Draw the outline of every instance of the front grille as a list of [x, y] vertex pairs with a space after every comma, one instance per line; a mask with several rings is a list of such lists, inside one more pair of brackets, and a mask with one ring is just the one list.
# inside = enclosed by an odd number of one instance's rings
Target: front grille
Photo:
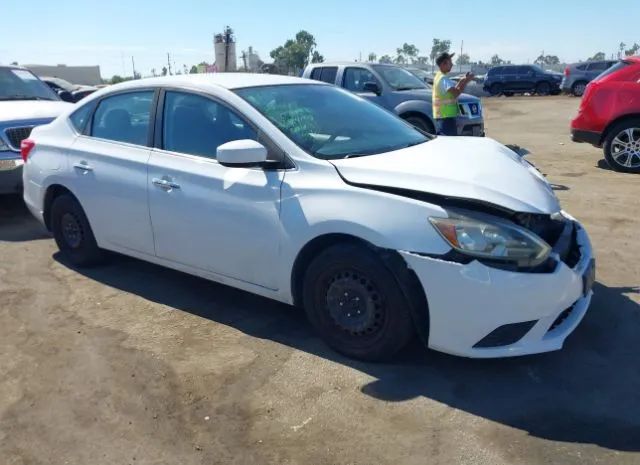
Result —
[[485, 337], [474, 345], [473, 348], [489, 348], [506, 346], [514, 344], [522, 339], [535, 325], [538, 321], [530, 321], [504, 325], [498, 328]]
[[582, 256], [577, 240], [577, 234], [575, 226], [572, 232], [571, 241], [568, 249], [566, 254], [563, 258], [563, 260], [570, 268], [574, 268], [579, 262]]
[[517, 214], [514, 219], [516, 223], [531, 231], [540, 237], [553, 247], [559, 239], [565, 228], [567, 220], [563, 218], [561, 219], [554, 219], [549, 215], [524, 213], [522, 214]]
[[7, 137], [10, 146], [14, 151], [19, 151], [22, 140], [28, 138], [33, 128], [31, 125], [26, 127], [18, 127], [10, 128], [5, 130], [5, 134]]
[[462, 103], [458, 105], [459, 107], [460, 114], [463, 116], [478, 116], [480, 113], [480, 105], [477, 103], [466, 103], [462, 104]]

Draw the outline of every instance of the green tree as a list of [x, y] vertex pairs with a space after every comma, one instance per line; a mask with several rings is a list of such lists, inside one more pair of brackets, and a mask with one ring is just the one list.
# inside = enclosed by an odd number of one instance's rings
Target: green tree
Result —
[[625, 55], [628, 56], [632, 56], [638, 53], [639, 50], [640, 52], [640, 46], [638, 43], [634, 43], [629, 49], [625, 50]]
[[112, 84], [115, 84], [126, 81], [127, 79], [122, 77], [118, 75], [114, 75], [110, 80], [111, 85]]
[[449, 53], [451, 45], [451, 40], [441, 40], [434, 37], [430, 57], [433, 64], [435, 64], [435, 61], [438, 56], [443, 53]]
[[600, 61], [605, 60], [606, 57], [604, 52], [598, 52], [591, 57], [586, 60], [588, 61]]
[[383, 55], [379, 60], [379, 63], [388, 64], [394, 63], [393, 62], [393, 60], [391, 56], [387, 55]]
[[499, 57], [500, 56], [496, 54], [492, 56], [490, 61], [491, 65], [496, 66], [505, 63], [505, 61]]
[[416, 46], [412, 44], [404, 43], [402, 47], [396, 50], [397, 55], [395, 61], [397, 64], [415, 63], [419, 54], [419, 50]]
[[618, 57], [621, 58], [625, 50], [626, 46], [627, 45], [623, 42], [622, 41], [619, 45], [619, 48]]
[[198, 67], [196, 65], [192, 65], [189, 71], [189, 74], [197, 74], [198, 72]]
[[368, 56], [368, 62], [376, 62], [377, 60], [377, 56], [374, 52], [370, 52]]
[[163, 67], [162, 70], [162, 76], [166, 76], [168, 72], [167, 67]]
[[470, 57], [468, 54], [464, 54], [459, 55], [456, 61], [456, 64], [461, 65], [469, 65], [471, 62]]
[[316, 50], [317, 44], [313, 35], [306, 31], [302, 30], [296, 34], [295, 38], [287, 40], [284, 45], [278, 47], [269, 53], [278, 68], [289, 73], [298, 71], [311, 62], [320, 62], [324, 61], [324, 57]]

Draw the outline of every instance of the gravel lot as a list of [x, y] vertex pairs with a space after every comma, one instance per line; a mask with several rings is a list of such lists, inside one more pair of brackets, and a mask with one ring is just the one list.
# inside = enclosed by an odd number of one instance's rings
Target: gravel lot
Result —
[[301, 313], [287, 306], [128, 258], [115, 257], [108, 266], [87, 271], [70, 269], [57, 254], [54, 244], [16, 198], [0, 197], [0, 461], [4, 464], [323, 464], [331, 465], [380, 464], [640, 464], [640, 293], [640, 248], [637, 241], [640, 224], [640, 177], [608, 171], [598, 149], [569, 142], [568, 123], [580, 102], [570, 97], [486, 99], [488, 135], [506, 143], [517, 143], [535, 153], [531, 158], [556, 186], [567, 210], [583, 221], [592, 236], [598, 259], [598, 283], [592, 309], [561, 352], [517, 359], [482, 361], [461, 359], [427, 351], [417, 343], [390, 365], [356, 363], [330, 352], [312, 332]]

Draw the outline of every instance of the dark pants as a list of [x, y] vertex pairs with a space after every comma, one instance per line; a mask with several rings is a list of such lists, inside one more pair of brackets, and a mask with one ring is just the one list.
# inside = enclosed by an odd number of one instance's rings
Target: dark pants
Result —
[[457, 121], [457, 117], [452, 117], [450, 118], [436, 119], [436, 123], [438, 127], [438, 132], [437, 130], [438, 135], [451, 136], [458, 136]]

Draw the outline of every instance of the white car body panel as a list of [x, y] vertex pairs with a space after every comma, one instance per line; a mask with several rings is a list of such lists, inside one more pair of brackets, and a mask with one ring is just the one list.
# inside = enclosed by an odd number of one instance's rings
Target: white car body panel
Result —
[[463, 137], [439, 137], [429, 143], [380, 155], [334, 161], [342, 176], [351, 182], [359, 184], [394, 187], [451, 197], [472, 199], [502, 206], [513, 211], [540, 213], [553, 213], [560, 210], [559, 203], [550, 186], [537, 170], [509, 149], [489, 138]]
[[[285, 172], [225, 167], [213, 160], [157, 150], [153, 150], [149, 164], [149, 177], [151, 184], [148, 193], [149, 211], [155, 234], [156, 253], [158, 257], [272, 289], [278, 289], [278, 280], [274, 270], [278, 263], [280, 230], [279, 211], [280, 187]], [[164, 180], [180, 187], [174, 188], [154, 184], [154, 180]]]
[[[229, 90], [243, 86], [319, 83], [298, 78], [231, 74], [171, 77], [129, 82], [96, 92], [83, 101], [83, 105], [119, 90], [167, 86], [206, 93], [228, 104], [260, 130], [291, 160], [291, 168], [276, 170], [225, 167], [212, 159], [101, 140], [76, 134], [69, 123], [70, 110], [49, 125], [33, 130], [36, 145], [24, 166], [25, 200], [31, 212], [43, 222], [47, 189], [54, 185], [64, 186], [76, 196], [86, 212], [99, 246], [287, 303], [294, 303], [292, 277], [295, 261], [304, 247], [319, 237], [338, 234], [359, 238], [379, 248], [397, 252], [415, 273], [427, 296], [430, 323], [429, 346], [440, 351], [471, 357], [513, 356], [558, 349], [586, 312], [591, 294], [582, 295], [582, 275], [593, 257], [587, 233], [580, 228], [581, 262], [571, 269], [562, 262], [550, 273], [511, 272], [488, 267], [475, 260], [466, 265], [437, 258], [452, 250], [428, 220], [430, 216], [447, 217], [447, 211], [436, 202], [439, 197], [463, 198], [519, 212], [550, 214], [560, 211], [558, 201], [543, 175], [498, 142], [476, 138], [441, 138], [396, 152], [329, 162], [314, 158], [298, 147], [252, 106]], [[472, 347], [497, 326], [536, 319], [536, 326], [516, 345], [486, 349]], [[432, 203], [378, 190], [375, 186], [436, 194]], [[557, 329], [548, 330], [560, 313], [573, 305], [574, 311]], [[81, 169], [83, 160], [92, 170]]]
[[73, 106], [66, 102], [60, 101], [51, 101], [33, 100], [25, 104], [25, 101], [0, 101], [0, 121], [15, 121], [32, 120], [52, 118], [56, 117]]

